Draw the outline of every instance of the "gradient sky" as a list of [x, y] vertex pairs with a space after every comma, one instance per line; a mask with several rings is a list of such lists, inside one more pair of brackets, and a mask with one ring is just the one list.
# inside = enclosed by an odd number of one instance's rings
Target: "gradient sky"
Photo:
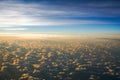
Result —
[[120, 0], [0, 0], [0, 34], [37, 34], [41, 33], [54, 34], [69, 34], [94, 33], [112, 33], [119, 34], [120, 32]]

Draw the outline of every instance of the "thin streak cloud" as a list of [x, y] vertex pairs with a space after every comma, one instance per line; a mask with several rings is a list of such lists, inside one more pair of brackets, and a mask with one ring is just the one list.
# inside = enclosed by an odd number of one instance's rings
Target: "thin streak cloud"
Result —
[[3, 28], [0, 30], [11, 31], [18, 31], [27, 30], [27, 28]]

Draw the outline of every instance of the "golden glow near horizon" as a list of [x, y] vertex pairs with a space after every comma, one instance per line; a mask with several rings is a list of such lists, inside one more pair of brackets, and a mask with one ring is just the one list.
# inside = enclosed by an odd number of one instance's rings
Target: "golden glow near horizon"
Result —
[[86, 38], [84, 39], [97, 38], [115, 38], [120, 39], [120, 38], [119, 34], [83, 34], [85, 33], [77, 34], [70, 34], [72, 35], [68, 34], [64, 34], [50, 33], [45, 33], [47, 34], [43, 33], [21, 33], [23, 34], [15, 33], [0, 33], [0, 37], [1, 36], [5, 37], [3, 36], [7, 36], [11, 37], [9, 36], [14, 37], [27, 38], [33, 39], [32, 38], [34, 39], [35, 37], [36, 39], [39, 38], [37, 39], [42, 38], [73, 38], [77, 39], [76, 38], [81, 39], [84, 38], [82, 39]]

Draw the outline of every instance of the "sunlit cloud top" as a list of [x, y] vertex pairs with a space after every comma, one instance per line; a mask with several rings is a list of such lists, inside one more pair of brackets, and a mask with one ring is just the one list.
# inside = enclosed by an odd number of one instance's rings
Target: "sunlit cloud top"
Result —
[[[104, 1], [92, 0], [51, 0], [1, 0], [0, 3], [0, 32], [4, 33], [6, 32], [25, 33], [23, 32], [34, 33], [32, 32], [41, 33], [50, 33], [48, 32], [57, 33], [72, 33], [91, 32], [117, 32], [118, 34], [120, 27], [120, 4], [119, 6], [120, 1], [118, 0], [108, 0]], [[108, 31], [103, 31], [106, 30]]]

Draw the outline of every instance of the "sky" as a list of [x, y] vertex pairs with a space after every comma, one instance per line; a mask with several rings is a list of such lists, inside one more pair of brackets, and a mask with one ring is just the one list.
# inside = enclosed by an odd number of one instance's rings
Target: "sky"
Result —
[[21, 35], [44, 34], [67, 34], [71, 35], [75, 34], [98, 34], [96, 33], [103, 34], [120, 34], [120, 0], [0, 0], [0, 35]]

